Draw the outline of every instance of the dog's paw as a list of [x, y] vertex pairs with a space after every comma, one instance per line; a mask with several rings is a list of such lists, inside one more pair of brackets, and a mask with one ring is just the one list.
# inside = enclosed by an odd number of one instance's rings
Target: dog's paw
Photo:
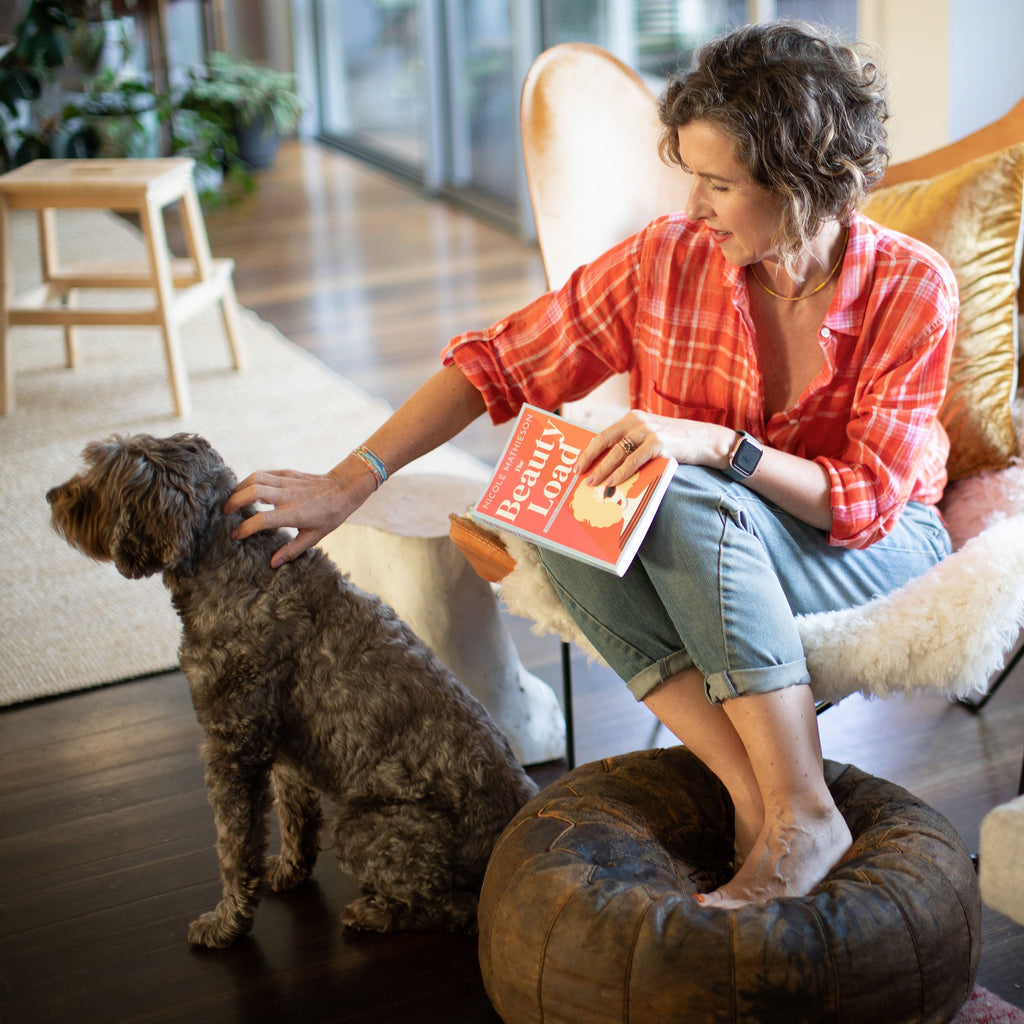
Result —
[[380, 932], [390, 932], [395, 930], [397, 922], [397, 908], [393, 902], [378, 895], [367, 895], [351, 902], [342, 911], [341, 919], [344, 926], [357, 930]]
[[306, 868], [280, 856], [275, 855], [266, 859], [265, 883], [270, 890], [278, 893], [288, 891], [307, 881], [312, 871]]
[[227, 948], [251, 930], [253, 919], [234, 916], [222, 911], [223, 902], [215, 910], [205, 913], [191, 923], [188, 932], [188, 939], [191, 944], [212, 948]]
[[475, 933], [477, 929], [476, 913], [478, 902], [476, 895], [468, 892], [454, 892], [423, 902], [408, 903], [372, 892], [346, 905], [340, 917], [346, 927], [363, 931], [386, 932], [413, 930]]

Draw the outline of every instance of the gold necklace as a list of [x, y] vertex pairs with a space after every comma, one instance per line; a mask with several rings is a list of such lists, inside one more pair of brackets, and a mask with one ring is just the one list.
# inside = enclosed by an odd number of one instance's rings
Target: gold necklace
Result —
[[849, 229], [847, 229], [846, 236], [844, 243], [838, 258], [828, 275], [818, 286], [805, 294], [791, 297], [782, 295], [776, 292], [763, 282], [757, 274], [752, 263], [749, 268], [755, 280], [765, 292], [777, 299], [790, 302], [800, 301], [816, 294], [826, 286], [836, 274], [844, 258], [849, 236]]

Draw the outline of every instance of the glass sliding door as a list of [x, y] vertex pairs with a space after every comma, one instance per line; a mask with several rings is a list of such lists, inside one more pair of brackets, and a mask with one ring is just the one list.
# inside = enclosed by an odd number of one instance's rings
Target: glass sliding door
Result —
[[311, 41], [304, 48], [315, 53], [316, 119], [319, 137], [401, 172], [430, 191], [453, 196], [529, 235], [532, 229], [519, 141], [518, 111], [521, 86], [532, 61], [541, 50], [566, 41], [602, 45], [642, 75], [656, 95], [669, 75], [689, 64], [694, 50], [704, 41], [748, 21], [793, 17], [824, 23], [851, 36], [855, 34], [857, 0], [292, 0], [292, 8], [304, 22], [300, 36]]
[[827, 26], [846, 38], [853, 39], [857, 31], [856, 4], [850, 0], [775, 0], [776, 16], [780, 18], [804, 20]]
[[377, 158], [419, 178], [426, 172], [429, 116], [428, 112], [421, 0], [319, 0], [315, 8], [320, 94], [320, 132], [327, 138]]
[[451, 0], [447, 5], [446, 32], [449, 63], [450, 186], [455, 189], [469, 191], [507, 206], [515, 203], [519, 160], [517, 111], [518, 87], [514, 79], [514, 36], [511, 15], [511, 0]]

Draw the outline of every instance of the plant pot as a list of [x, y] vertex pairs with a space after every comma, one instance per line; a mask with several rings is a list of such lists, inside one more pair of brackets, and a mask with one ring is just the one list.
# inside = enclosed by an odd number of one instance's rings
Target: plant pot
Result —
[[59, 156], [80, 156], [111, 158], [149, 158], [158, 156], [160, 151], [159, 122], [154, 98], [146, 94], [125, 94], [112, 92], [98, 94], [76, 105], [78, 115], [69, 119], [61, 138], [62, 152], [53, 154]]
[[122, 114], [90, 115], [84, 120], [96, 133], [98, 140], [97, 156], [107, 158], [152, 158], [160, 155], [159, 125], [155, 111], [150, 110], [134, 114]]
[[237, 158], [247, 166], [254, 169], [261, 169], [271, 166], [275, 160], [281, 137], [271, 121], [269, 125], [263, 116], [258, 116], [247, 125], [236, 126], [234, 134], [237, 144]]

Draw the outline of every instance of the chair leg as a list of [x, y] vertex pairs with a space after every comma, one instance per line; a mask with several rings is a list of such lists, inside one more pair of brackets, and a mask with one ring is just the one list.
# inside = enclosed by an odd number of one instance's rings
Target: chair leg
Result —
[[566, 738], [566, 757], [568, 770], [575, 768], [575, 742], [573, 708], [571, 657], [570, 645], [563, 641], [561, 645], [561, 654], [563, 685], [563, 712], [565, 720]]
[[1015, 668], [1024, 656], [1024, 643], [1015, 652], [999, 674], [991, 684], [986, 692], [977, 699], [959, 698], [957, 703], [973, 712], [980, 711], [987, 703]]

